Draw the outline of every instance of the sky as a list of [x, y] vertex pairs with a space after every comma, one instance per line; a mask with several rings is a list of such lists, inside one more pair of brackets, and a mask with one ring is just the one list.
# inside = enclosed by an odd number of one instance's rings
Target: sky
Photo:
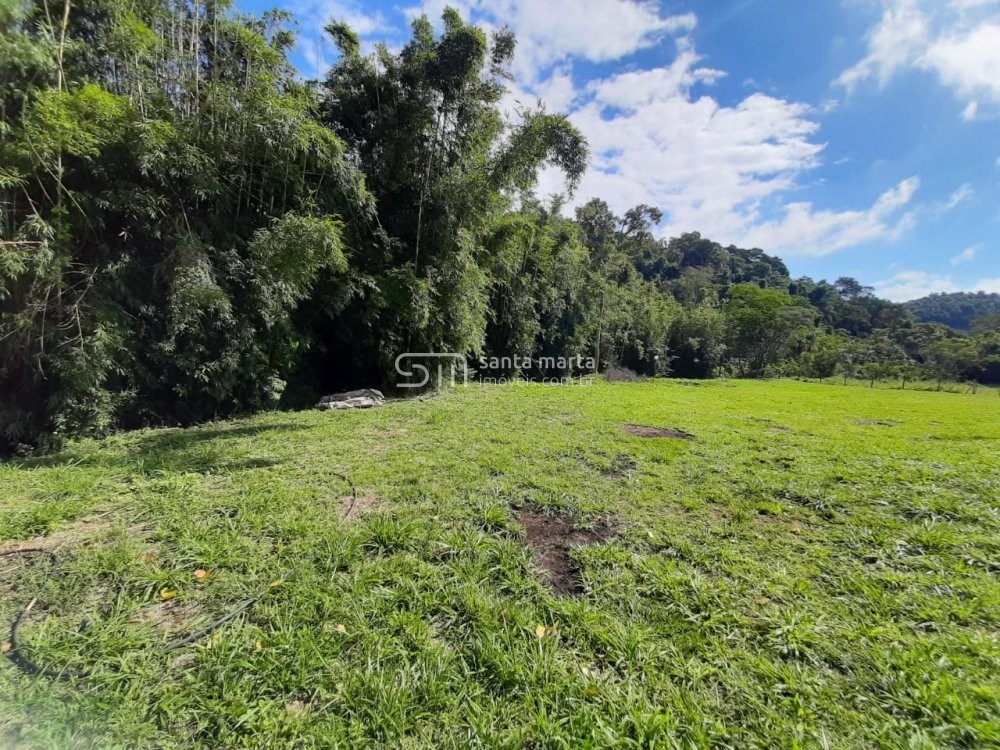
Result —
[[[940, 291], [1000, 291], [1000, 0], [681, 0], [666, 2], [615, 0], [289, 0], [282, 7], [296, 15], [301, 36], [293, 59], [306, 78], [321, 75], [337, 55], [320, 30], [333, 17], [349, 22], [369, 49], [380, 40], [396, 50], [407, 41], [409, 20], [423, 13], [437, 23], [446, 4], [488, 30], [508, 26], [518, 35], [513, 87], [503, 105], [510, 115], [541, 100], [550, 112], [565, 112], [589, 140], [591, 164], [569, 206], [600, 196], [619, 213], [642, 202], [660, 207], [665, 215], [657, 231], [666, 238], [692, 230], [721, 243], [760, 248], [784, 259], [793, 275], [825, 279], [853, 275], [885, 297], [901, 301]], [[537, 192], [542, 196], [566, 190], [560, 173], [543, 172]], [[240, 8], [257, 11], [273, 6], [275, 0], [242, 0]]]

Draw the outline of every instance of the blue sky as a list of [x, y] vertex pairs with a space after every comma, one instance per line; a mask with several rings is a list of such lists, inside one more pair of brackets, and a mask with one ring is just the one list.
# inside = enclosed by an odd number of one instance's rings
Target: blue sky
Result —
[[[284, 5], [298, 17], [302, 35], [295, 62], [311, 78], [336, 58], [319, 30], [331, 16], [349, 21], [369, 46], [381, 40], [396, 48], [406, 41], [408, 20], [423, 11], [437, 21], [446, 3], [486, 28], [508, 25], [517, 33], [516, 84], [505, 105], [514, 117], [518, 104], [543, 100], [551, 111], [566, 112], [587, 137], [593, 150], [591, 168], [573, 199], [576, 204], [598, 195], [619, 211], [641, 202], [664, 209], [663, 235], [695, 230], [720, 242], [759, 247], [784, 258], [793, 274], [831, 279], [851, 274], [894, 300], [910, 299], [935, 291], [1000, 290], [1000, 0], [695, 0], [664, 3], [617, 0], [414, 0], [409, 4], [389, 1], [309, 0]], [[538, 191], [543, 194], [563, 190], [558, 173], [544, 173]], [[244, 0], [241, 7], [259, 10], [271, 4]]]

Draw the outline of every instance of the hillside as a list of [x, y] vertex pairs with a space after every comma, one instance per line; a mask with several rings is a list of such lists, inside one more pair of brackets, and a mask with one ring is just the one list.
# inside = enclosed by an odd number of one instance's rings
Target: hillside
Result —
[[[916, 747], [985, 747], [997, 744], [1000, 583], [995, 575], [1000, 546], [995, 458], [1000, 448], [1000, 402], [995, 395], [901, 391], [775, 381], [648, 381], [630, 384], [469, 386], [432, 399], [394, 402], [370, 411], [277, 413], [185, 430], [147, 430], [74, 445], [53, 457], [0, 465], [1, 626], [5, 628], [36, 597], [10, 656], [27, 658], [46, 673], [32, 676], [8, 663], [0, 668], [0, 747], [175, 747]], [[56, 557], [10, 555], [21, 547], [53, 551]]]
[[941, 323], [959, 330], [968, 330], [975, 319], [983, 316], [1000, 314], [1000, 294], [980, 292], [958, 292], [954, 293], [939, 293], [903, 303], [905, 307], [913, 313], [919, 322]]

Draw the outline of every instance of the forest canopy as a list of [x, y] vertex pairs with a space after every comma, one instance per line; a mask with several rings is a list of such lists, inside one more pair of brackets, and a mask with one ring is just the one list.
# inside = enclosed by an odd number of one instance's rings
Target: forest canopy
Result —
[[919, 322], [939, 323], [961, 330], [969, 330], [977, 320], [990, 316], [1000, 315], [1000, 293], [972, 292], [958, 292], [954, 293], [938, 293], [906, 302], [903, 305], [912, 313]]
[[[506, 116], [501, 108], [517, 40], [506, 28], [488, 33], [446, 9], [439, 33], [425, 16], [413, 21], [410, 40], [397, 52], [382, 44], [366, 55], [354, 30], [333, 18], [326, 28], [340, 55], [323, 81], [304, 81], [287, 59], [295, 40], [287, 13], [237, 14], [224, 3], [181, 0], [0, 2], [0, 453], [50, 448], [67, 436], [152, 424], [183, 424], [267, 407], [303, 405], [332, 388], [392, 383], [392, 362], [401, 351], [457, 352], [469, 357], [519, 357], [545, 362], [595, 360], [599, 369], [622, 365], [642, 374], [708, 377], [716, 375], [893, 376], [1000, 382], [1000, 326], [987, 317], [968, 335], [937, 323], [917, 323], [926, 313], [882, 300], [854, 279], [791, 279], [783, 262], [759, 249], [720, 245], [696, 232], [659, 238], [660, 209], [643, 204], [618, 215], [600, 197], [566, 209], [588, 161], [588, 143], [566, 117], [537, 106]], [[539, 170], [549, 165], [564, 172], [568, 194], [539, 199], [533, 192]], [[572, 365], [559, 375], [587, 374]]]

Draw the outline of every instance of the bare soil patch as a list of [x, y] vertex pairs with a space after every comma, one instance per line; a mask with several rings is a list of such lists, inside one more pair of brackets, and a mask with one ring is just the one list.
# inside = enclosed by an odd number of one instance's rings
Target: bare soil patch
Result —
[[631, 424], [627, 424], [623, 426], [625, 431], [632, 435], [645, 438], [665, 438], [689, 440], [694, 439], [694, 435], [678, 428], [663, 428]]
[[156, 602], [143, 607], [132, 621], [145, 624], [171, 635], [181, 634], [193, 628], [203, 616], [202, 610], [195, 601], [172, 599], [166, 601]]
[[373, 493], [359, 493], [352, 511], [351, 508], [353, 499], [351, 495], [342, 496], [337, 500], [340, 510], [341, 515], [344, 516], [351, 510], [351, 519], [356, 518], [362, 514], [366, 513], [379, 508], [382, 504], [381, 498]]
[[524, 508], [518, 511], [519, 520], [524, 528], [528, 544], [533, 549], [535, 562], [545, 573], [546, 583], [559, 595], [578, 595], [583, 593], [583, 585], [579, 570], [570, 553], [574, 547], [603, 542], [618, 537], [618, 529], [607, 521], [602, 521], [591, 527], [583, 528], [577, 527], [570, 519]]
[[612, 465], [602, 470], [601, 473], [605, 478], [614, 479], [620, 478], [628, 475], [637, 468], [636, 462], [629, 456], [625, 454], [620, 454], [615, 459]]
[[66, 527], [53, 532], [47, 535], [17, 540], [8, 540], [0, 542], [0, 553], [16, 551], [29, 548], [50, 551], [93, 537], [111, 528], [112, 523], [106, 514], [78, 520]]

